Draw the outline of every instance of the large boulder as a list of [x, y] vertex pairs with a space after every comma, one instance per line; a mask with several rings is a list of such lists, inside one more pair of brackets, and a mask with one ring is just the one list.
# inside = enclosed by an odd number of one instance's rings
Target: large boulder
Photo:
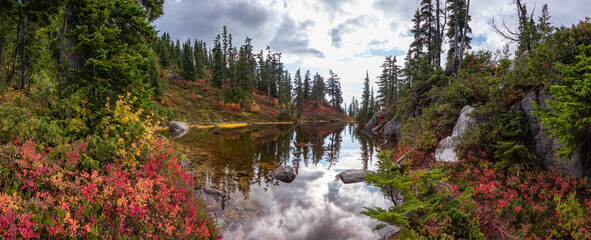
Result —
[[350, 169], [340, 173], [335, 176], [336, 180], [341, 180], [344, 184], [353, 183], [363, 182], [367, 174], [374, 173], [374, 171], [362, 169]]
[[400, 139], [401, 129], [401, 128], [403, 124], [404, 123], [400, 117], [396, 117], [398, 118], [393, 118], [384, 125], [381, 135], [384, 137], [394, 139]]
[[171, 138], [178, 138], [184, 135], [188, 132], [189, 128], [187, 124], [183, 122], [177, 121], [171, 121], [169, 124], [169, 133]]
[[387, 121], [393, 118], [394, 116], [394, 114], [388, 111], [380, 111], [376, 113], [375, 113], [365, 126], [365, 130], [369, 132], [370, 131], [371, 131], [375, 128], [380, 124], [380, 119], [384, 119], [381, 121]]
[[533, 115], [534, 107], [534, 103], [537, 104], [543, 108], [548, 109], [545, 103], [547, 99], [551, 99], [551, 96], [544, 90], [532, 92], [526, 95], [520, 103], [520, 107], [524, 113], [524, 119], [526, 127], [526, 133], [527, 135], [525, 144], [529, 151], [537, 157], [541, 165], [545, 167], [553, 166], [560, 170], [562, 174], [578, 177], [584, 177], [590, 173], [584, 170], [588, 169], [582, 156], [580, 149], [576, 149], [571, 159], [557, 157], [554, 149], [563, 146], [561, 143], [556, 140], [549, 137], [543, 124], [541, 123], [539, 118]]
[[280, 181], [287, 183], [291, 183], [296, 177], [297, 176], [293, 167], [289, 166], [279, 166], [278, 168], [274, 170], [272, 174], [274, 178]]
[[455, 148], [457, 145], [457, 138], [461, 136], [475, 123], [476, 123], [476, 119], [470, 115], [475, 109], [468, 105], [463, 107], [459, 118], [455, 125], [453, 130], [452, 135], [445, 138], [440, 141], [437, 148], [435, 152], [435, 158], [437, 161], [452, 162], [457, 162], [458, 160], [457, 153], [455, 152]]

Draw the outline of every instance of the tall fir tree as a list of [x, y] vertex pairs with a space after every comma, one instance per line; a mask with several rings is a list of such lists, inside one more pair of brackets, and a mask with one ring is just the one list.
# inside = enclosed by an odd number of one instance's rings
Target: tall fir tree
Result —
[[182, 77], [188, 80], [191, 80], [195, 78], [195, 65], [193, 59], [194, 59], [193, 52], [193, 48], [192, 48], [190, 39], [189, 39], [183, 44], [182, 53], [182, 69], [181, 73]]
[[470, 0], [454, 0], [448, 2], [448, 10], [450, 13], [449, 29], [447, 33], [449, 40], [450, 47], [448, 51], [448, 55], [447, 68], [451, 70], [452, 73], [456, 73], [460, 70], [464, 52], [467, 50], [471, 49], [470, 43], [472, 39], [467, 35], [472, 32], [469, 24], [471, 17], [469, 14]]
[[342, 97], [342, 93], [340, 79], [337, 74], [336, 74], [331, 70], [329, 70], [329, 78], [327, 79], [326, 86], [326, 91], [330, 97], [331, 98], [330, 103], [332, 107], [341, 110], [341, 105], [343, 101]]
[[357, 114], [356, 115], [356, 121], [360, 124], [365, 124], [369, 119], [371, 110], [370, 107], [371, 96], [370, 89], [370, 85], [368, 71], [366, 71], [366, 76], [364, 79], [364, 85], [361, 102], [360, 105], [361, 105], [359, 110]]

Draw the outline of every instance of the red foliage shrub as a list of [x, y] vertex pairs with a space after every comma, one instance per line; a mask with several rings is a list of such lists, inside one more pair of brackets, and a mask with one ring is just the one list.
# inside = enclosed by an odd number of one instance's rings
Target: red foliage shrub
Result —
[[218, 238], [215, 227], [203, 204], [192, 191], [194, 183], [193, 179], [181, 168], [171, 149], [163, 141], [153, 140], [152, 147], [153, 151], [145, 162], [135, 169], [124, 171], [122, 167], [113, 163], [105, 164], [101, 170], [82, 171], [78, 167], [88, 154], [86, 142], [80, 141], [60, 146], [56, 150], [39, 151], [33, 141], [29, 140], [20, 145], [10, 145], [0, 150], [0, 165], [4, 178], [0, 179], [0, 220], [0, 236], [5, 239], [22, 238], [26, 239], [35, 238], [145, 238], [214, 239]]

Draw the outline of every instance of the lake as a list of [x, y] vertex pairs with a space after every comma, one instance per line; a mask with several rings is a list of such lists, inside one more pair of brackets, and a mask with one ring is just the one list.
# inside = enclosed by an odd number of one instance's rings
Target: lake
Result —
[[[379, 239], [386, 233], [371, 231], [378, 222], [360, 214], [364, 206], [378, 206], [384, 208], [391, 206], [391, 202], [384, 198], [379, 189], [365, 183], [357, 183], [345, 184], [340, 181], [335, 181], [335, 175], [348, 169], [363, 169], [376, 170], [378, 162], [379, 145], [384, 145], [381, 139], [372, 139], [352, 125], [318, 124], [306, 124], [302, 125], [255, 125], [232, 129], [220, 129], [214, 134], [215, 129], [190, 129], [186, 135], [173, 140], [176, 148], [182, 151], [190, 162], [185, 168], [194, 176], [200, 188], [219, 189], [225, 196], [213, 194], [209, 191], [198, 191], [218, 220], [218, 227], [224, 235], [224, 239]], [[272, 177], [273, 170], [282, 165], [289, 165], [295, 169], [297, 176], [291, 183], [280, 182]]]

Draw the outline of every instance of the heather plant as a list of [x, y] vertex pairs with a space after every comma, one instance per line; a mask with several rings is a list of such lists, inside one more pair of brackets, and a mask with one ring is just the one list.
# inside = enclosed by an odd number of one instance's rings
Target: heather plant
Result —
[[0, 235], [4, 238], [100, 238], [170, 238], [215, 239], [217, 234], [213, 221], [208, 215], [202, 203], [192, 191], [193, 179], [183, 171], [173, 153], [164, 142], [153, 140], [151, 143], [154, 150], [149, 155], [144, 164], [135, 171], [126, 171], [116, 164], [110, 163], [97, 170], [81, 171], [78, 166], [87, 154], [87, 142], [79, 141], [44, 150], [38, 150], [34, 142], [29, 140], [22, 143], [11, 144], [0, 150], [0, 168], [2, 175], [0, 182], [0, 209]]

